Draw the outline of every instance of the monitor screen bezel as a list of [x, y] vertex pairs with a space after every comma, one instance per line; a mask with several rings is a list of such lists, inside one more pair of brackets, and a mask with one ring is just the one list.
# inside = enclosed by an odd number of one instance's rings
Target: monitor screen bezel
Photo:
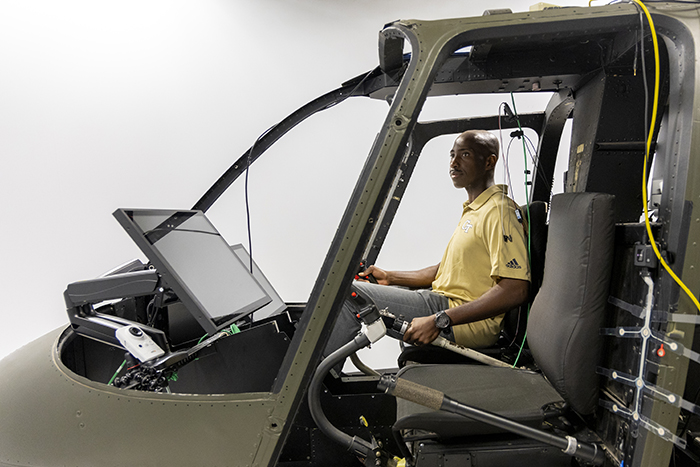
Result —
[[[119, 208], [113, 214], [114, 216], [162, 277], [168, 287], [172, 289], [181, 301], [204, 330], [210, 335], [251, 314], [272, 301], [268, 293], [255, 277], [250, 272], [241, 260], [202, 211], [194, 210], [150, 209], [135, 209]], [[149, 232], [144, 232], [136, 222], [132, 219], [133, 213], [139, 213], [161, 215], [167, 218], [180, 214], [184, 217], [201, 216], [218, 236], [223, 244], [222, 251], [226, 250], [241, 265], [241, 269], [246, 272], [258, 287], [264, 297], [251, 303], [238, 310], [233, 310], [226, 320], [217, 324], [214, 317], [210, 314], [194, 292], [174, 269], [168, 260], [146, 237]]]
[[[253, 320], [255, 322], [280, 313], [288, 307], [259, 267], [255, 261], [252, 261], [253, 269], [253, 275], [270, 297], [271, 301], [253, 313]], [[250, 262], [250, 256], [244, 245], [239, 243], [230, 247], [247, 268], [249, 268]]]

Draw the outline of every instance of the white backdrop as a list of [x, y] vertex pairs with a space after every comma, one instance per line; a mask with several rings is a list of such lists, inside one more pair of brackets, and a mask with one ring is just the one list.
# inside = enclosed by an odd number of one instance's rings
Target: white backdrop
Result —
[[[0, 2], [0, 195], [2, 202], [0, 290], [0, 358], [43, 334], [68, 322], [62, 295], [68, 282], [95, 277], [141, 254], [110, 214], [118, 207], [190, 208], [229, 165], [238, 158], [262, 132], [308, 101], [377, 65], [377, 33], [385, 23], [401, 18], [433, 19], [480, 15], [486, 7], [526, 11], [532, 1], [515, 0], [467, 1], [382, 0], [328, 1], [317, 0], [197, 1], [176, 0], [104, 2], [69, 0], [6, 1]], [[250, 169], [250, 194], [254, 258], [286, 301], [306, 301], [365, 158], [388, 108], [386, 102], [353, 99], [310, 119], [286, 136]], [[446, 171], [451, 138], [431, 142], [412, 182], [378, 263], [387, 268], [418, 268], [438, 262], [466, 195], [452, 187]], [[241, 178], [208, 214], [230, 243], [247, 243]], [[501, 95], [474, 99], [434, 98], [427, 103], [421, 119], [497, 113], [499, 103], [510, 98]], [[371, 351], [369, 364], [390, 366], [395, 342], [386, 342]], [[517, 99], [519, 112], [543, 110], [549, 96], [535, 94]], [[513, 182], [522, 185], [522, 162], [512, 163]], [[511, 159], [522, 161], [522, 149], [514, 143]], [[516, 190], [516, 201], [523, 202], [525, 197]], [[585, 0], [562, 3], [587, 5]]]

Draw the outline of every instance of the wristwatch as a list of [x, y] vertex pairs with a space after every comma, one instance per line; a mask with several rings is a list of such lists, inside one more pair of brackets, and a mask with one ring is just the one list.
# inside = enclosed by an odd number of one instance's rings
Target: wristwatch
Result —
[[434, 317], [436, 327], [441, 330], [444, 330], [450, 327], [452, 324], [451, 318], [449, 316], [446, 312], [446, 310], [442, 310], [435, 314]]

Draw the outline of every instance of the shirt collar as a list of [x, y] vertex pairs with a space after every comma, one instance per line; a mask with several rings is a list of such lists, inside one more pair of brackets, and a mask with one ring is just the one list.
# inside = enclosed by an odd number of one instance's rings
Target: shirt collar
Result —
[[508, 189], [507, 185], [498, 184], [490, 187], [483, 191], [475, 200], [471, 202], [467, 201], [463, 203], [464, 210], [477, 210], [485, 204], [492, 196], [496, 194], [508, 195]]

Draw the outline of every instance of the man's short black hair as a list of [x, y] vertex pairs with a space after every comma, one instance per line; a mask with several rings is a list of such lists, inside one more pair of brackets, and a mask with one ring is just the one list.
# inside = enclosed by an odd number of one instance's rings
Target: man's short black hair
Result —
[[478, 152], [477, 155], [483, 159], [484, 159], [493, 154], [498, 158], [499, 154], [499, 143], [497, 137], [491, 133], [485, 130], [469, 130], [462, 133], [459, 137], [470, 140], [473, 144], [473, 149]]

